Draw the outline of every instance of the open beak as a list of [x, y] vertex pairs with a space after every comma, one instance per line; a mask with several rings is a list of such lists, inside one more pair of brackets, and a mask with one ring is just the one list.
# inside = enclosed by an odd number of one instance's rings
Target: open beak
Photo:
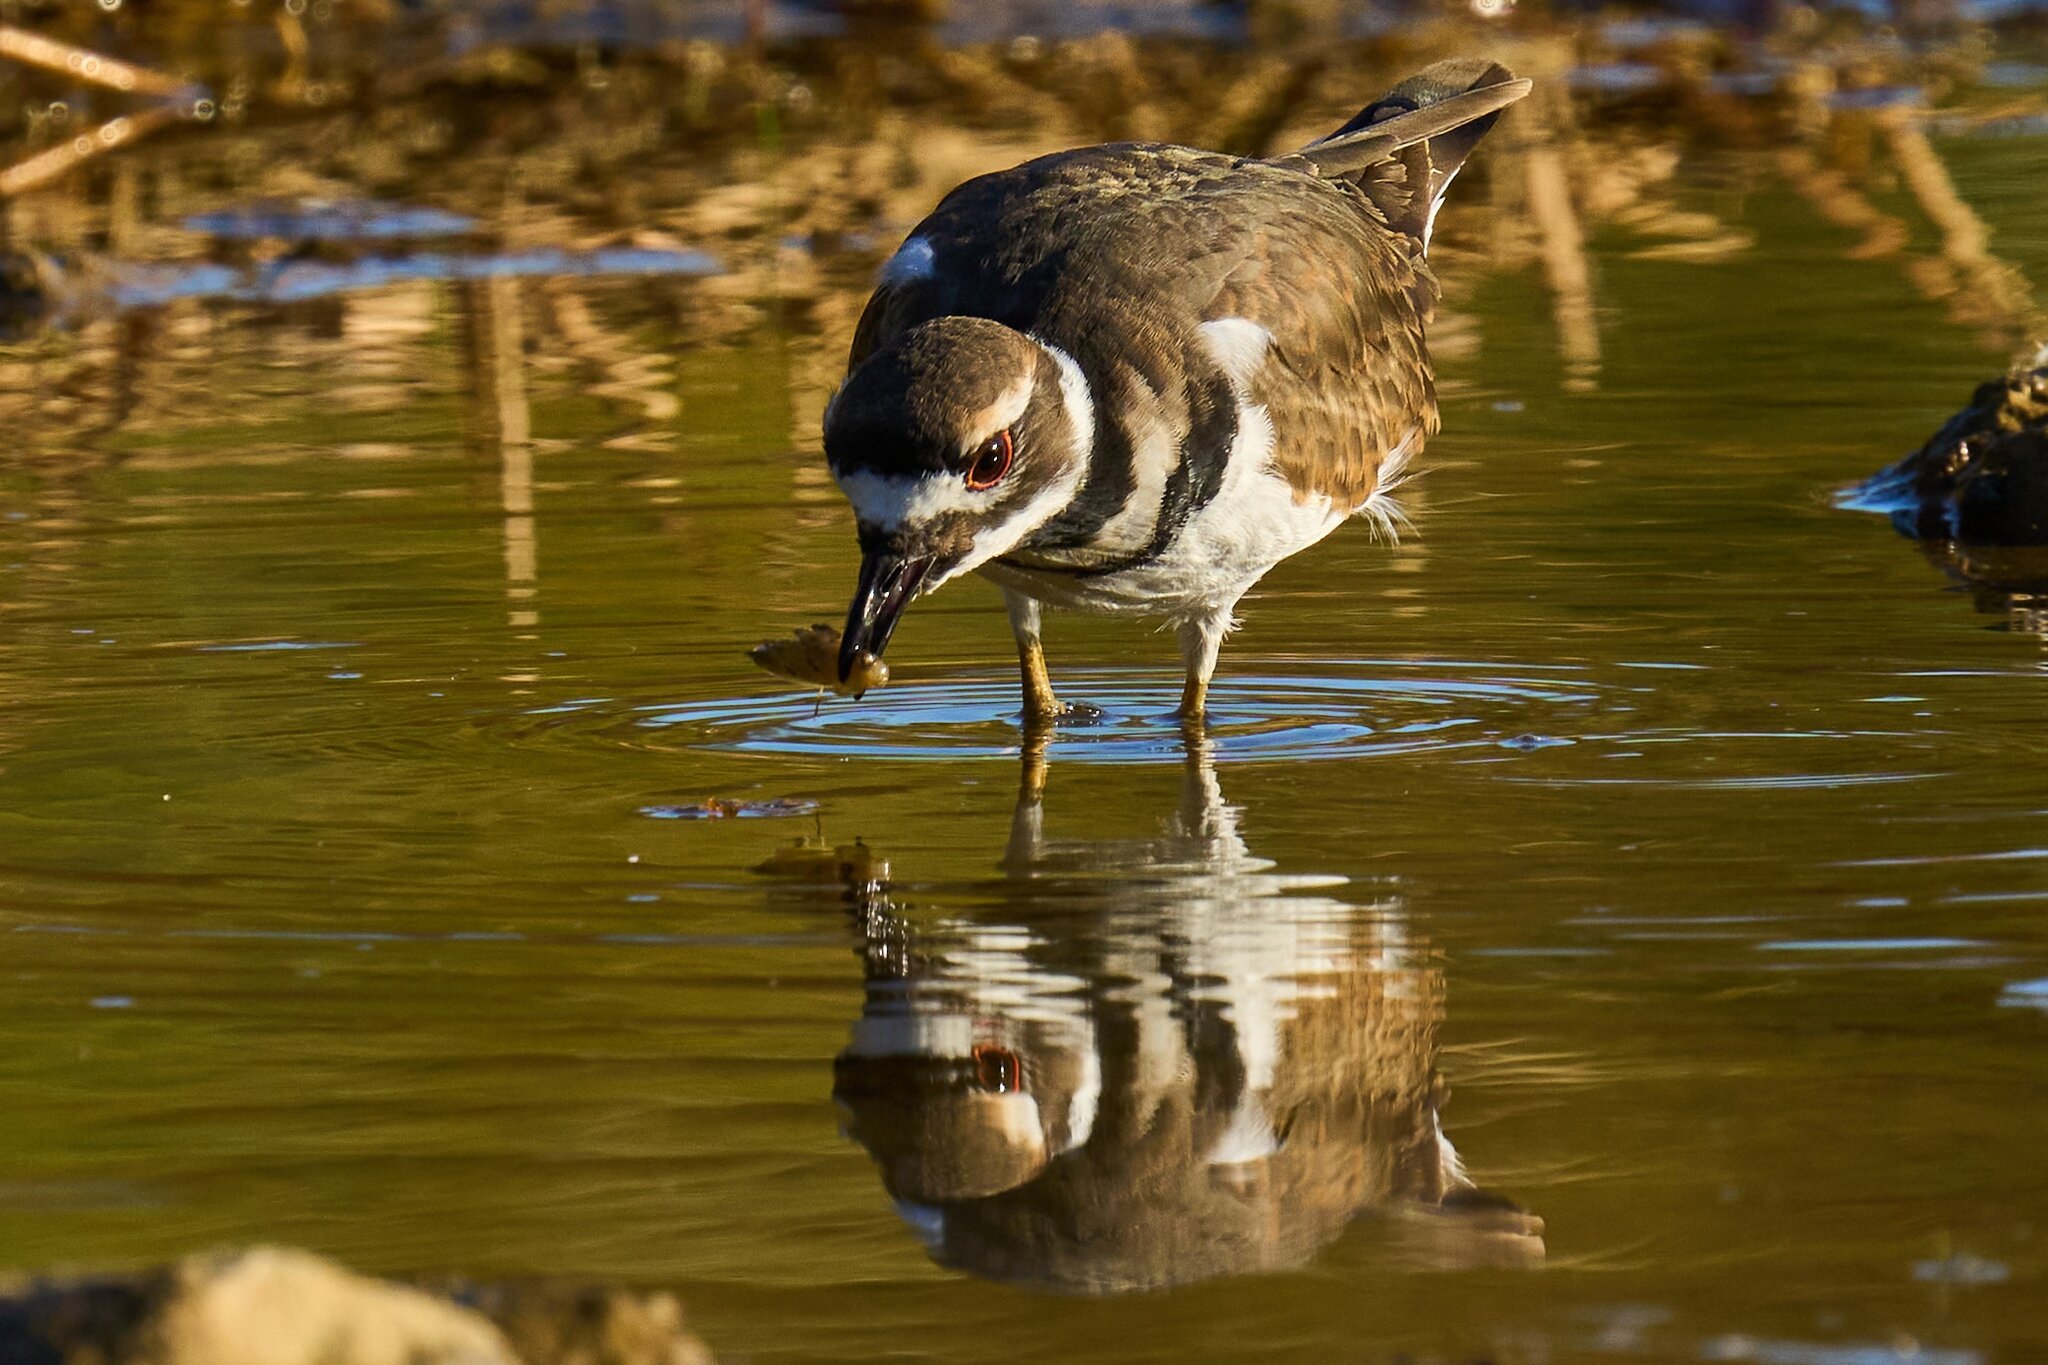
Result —
[[889, 553], [870, 553], [863, 557], [857, 591], [850, 606], [838, 662], [838, 674], [842, 683], [849, 679], [862, 651], [881, 657], [898, 619], [935, 564], [936, 557], [928, 555], [907, 557]]

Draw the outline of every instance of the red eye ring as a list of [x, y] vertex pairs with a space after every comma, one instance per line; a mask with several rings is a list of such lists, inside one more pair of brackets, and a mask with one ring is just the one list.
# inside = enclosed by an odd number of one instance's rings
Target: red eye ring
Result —
[[1008, 473], [1014, 460], [1014, 442], [1010, 430], [1004, 428], [984, 443], [975, 454], [964, 476], [967, 488], [974, 491], [984, 491], [997, 485]]
[[985, 1092], [999, 1094], [1014, 1093], [1023, 1090], [1020, 1060], [1014, 1052], [995, 1044], [985, 1043], [974, 1045], [971, 1053], [976, 1071], [976, 1085]]

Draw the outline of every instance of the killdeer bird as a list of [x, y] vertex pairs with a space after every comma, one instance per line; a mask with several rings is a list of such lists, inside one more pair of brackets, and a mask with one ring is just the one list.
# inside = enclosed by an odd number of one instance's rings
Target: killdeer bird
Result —
[[1530, 86], [1497, 64], [1467, 58], [1439, 63], [1397, 86], [1329, 136], [1289, 156], [1258, 160], [1164, 144], [1110, 144], [1060, 152], [966, 182], [948, 195], [891, 257], [855, 331], [847, 377], [826, 411], [823, 438], [832, 475], [855, 509], [863, 559], [838, 662], [842, 681], [868, 653], [880, 656], [907, 602], [971, 571], [1003, 589], [1019, 650], [1027, 718], [1059, 715], [1040, 640], [1042, 605], [1163, 618], [1176, 626], [1187, 673], [1180, 714], [1197, 720], [1236, 602], [1270, 569], [1358, 514], [1392, 527], [1390, 491], [1438, 421], [1424, 331], [1439, 291], [1425, 257], [1441, 196], [1483, 134]]
[[[1002, 880], [970, 915], [905, 915], [883, 887], [862, 895], [855, 910], [865, 977], [864, 1007], [834, 1067], [833, 1096], [846, 1131], [873, 1156], [895, 1208], [940, 1263], [1000, 1280], [1084, 1293], [1154, 1290], [1220, 1275], [1289, 1269], [1306, 1264], [1358, 1217], [1378, 1214], [1376, 1235], [1442, 1265], [1529, 1265], [1543, 1258], [1542, 1220], [1475, 1184], [1440, 1123], [1448, 1091], [1439, 1067], [1443, 975], [1427, 950], [1408, 941], [1396, 906], [1362, 909], [1293, 886], [1250, 850], [1203, 740], [1188, 745], [1177, 809], [1145, 839], [1049, 838], [1040, 787], [1026, 776], [1013, 817]], [[1043, 877], [1077, 888], [1055, 920], [1043, 915]]]

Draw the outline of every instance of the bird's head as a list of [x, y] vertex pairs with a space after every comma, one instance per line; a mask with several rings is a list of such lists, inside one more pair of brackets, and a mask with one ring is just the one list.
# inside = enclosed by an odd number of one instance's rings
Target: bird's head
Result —
[[1016, 330], [978, 317], [946, 317], [916, 326], [879, 348], [854, 369], [827, 409], [823, 439], [832, 475], [855, 509], [863, 559], [843, 638], [839, 669], [843, 681], [863, 650], [881, 655], [902, 610], [911, 599], [1008, 552], [1070, 504], [1086, 473], [1095, 425], [1088, 386], [1071, 357]]

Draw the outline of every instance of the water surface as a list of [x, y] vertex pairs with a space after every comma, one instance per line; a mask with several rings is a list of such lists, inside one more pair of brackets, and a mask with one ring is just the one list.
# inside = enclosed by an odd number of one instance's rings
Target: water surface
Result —
[[[800, 200], [719, 238], [696, 154], [670, 147], [639, 193], [504, 188], [483, 174], [341, 186], [489, 224], [509, 253], [645, 244], [693, 263], [673, 273], [394, 270], [300, 302], [196, 290], [102, 309], [0, 355], [13, 453], [0, 478], [0, 1251], [10, 1267], [140, 1265], [213, 1243], [298, 1242], [372, 1271], [601, 1277], [678, 1288], [714, 1349], [750, 1360], [1691, 1359], [1971, 1364], [2041, 1355], [2048, 1021], [2048, 654], [1873, 517], [1836, 509], [1830, 494], [1916, 445], [2006, 357], [1900, 257], [1867, 257], [1768, 151], [1691, 151], [1647, 193], [1666, 218], [1588, 217], [1589, 312], [1573, 314], [1512, 237], [1520, 162], [1503, 161], [1446, 220], [1445, 420], [1398, 548], [1352, 527], [1269, 577], [1224, 656], [1214, 733], [1193, 751], [1164, 716], [1178, 690], [1170, 638], [1127, 624], [1055, 619], [1048, 639], [1061, 688], [1107, 713], [1025, 753], [998, 595], [966, 583], [914, 608], [891, 648], [897, 686], [823, 707], [749, 668], [747, 644], [843, 609], [857, 554], [814, 434], [865, 278], [917, 209], [869, 205], [866, 240], [813, 237]], [[184, 221], [262, 200], [269, 186], [198, 175], [189, 142], [143, 151], [83, 200], [83, 242], [186, 243]], [[1935, 142], [2013, 268], [2048, 282], [2039, 132]], [[932, 183], [1017, 154], [1010, 133], [961, 131], [915, 170]], [[788, 182], [743, 145], [717, 174]]]

